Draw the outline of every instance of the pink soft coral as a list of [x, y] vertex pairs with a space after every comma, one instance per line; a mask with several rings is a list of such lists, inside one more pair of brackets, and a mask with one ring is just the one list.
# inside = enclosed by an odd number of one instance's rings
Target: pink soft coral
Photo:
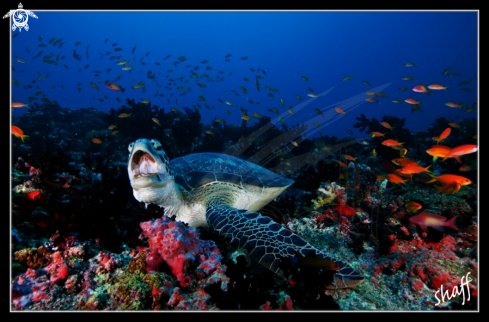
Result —
[[152, 221], [139, 224], [143, 230], [142, 234], [148, 237], [149, 248], [144, 248], [140, 247], [138, 251], [146, 253], [146, 260], [148, 273], [157, 271], [158, 265], [165, 260], [172, 272], [176, 276], [182, 287], [188, 287], [191, 278], [185, 274], [188, 263], [195, 262], [199, 265], [196, 270], [196, 277], [204, 280], [206, 284], [222, 281], [221, 289], [226, 289], [229, 279], [225, 275], [226, 266], [221, 265], [221, 255], [213, 241], [203, 241], [199, 239], [199, 234], [195, 228], [187, 228], [182, 222], [171, 222], [165, 217]]
[[146, 258], [148, 273], [156, 271], [159, 264], [164, 261], [168, 264], [172, 272], [178, 279], [182, 287], [187, 287], [190, 278], [184, 275], [184, 267], [185, 261], [194, 261], [197, 254], [199, 254], [200, 247], [200, 242], [196, 228], [186, 228], [182, 222], [170, 222], [166, 217], [150, 222], [143, 222], [140, 225], [143, 230], [142, 234], [148, 237], [149, 247], [151, 249], [144, 251], [148, 253]]

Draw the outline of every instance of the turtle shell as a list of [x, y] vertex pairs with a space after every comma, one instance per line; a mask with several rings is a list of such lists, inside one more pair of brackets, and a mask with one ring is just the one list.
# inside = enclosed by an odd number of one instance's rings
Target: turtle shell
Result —
[[171, 160], [171, 167], [175, 182], [188, 192], [207, 184], [215, 182], [229, 183], [238, 185], [247, 190], [247, 186], [261, 187], [265, 193], [267, 188], [272, 188], [286, 187], [292, 184], [294, 180], [284, 178], [260, 166], [237, 157], [225, 154], [215, 153], [195, 153]]

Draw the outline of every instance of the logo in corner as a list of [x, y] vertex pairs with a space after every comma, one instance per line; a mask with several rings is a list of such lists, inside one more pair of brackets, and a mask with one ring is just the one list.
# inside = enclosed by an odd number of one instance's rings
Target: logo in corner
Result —
[[38, 17], [32, 12], [28, 10], [23, 10], [23, 6], [20, 2], [17, 10], [11, 10], [6, 14], [2, 18], [12, 17], [13, 23], [12, 27], [12, 31], [15, 31], [18, 27], [20, 32], [24, 27], [26, 31], [30, 30], [28, 24], [27, 26], [28, 16], [30, 16], [37, 19]]

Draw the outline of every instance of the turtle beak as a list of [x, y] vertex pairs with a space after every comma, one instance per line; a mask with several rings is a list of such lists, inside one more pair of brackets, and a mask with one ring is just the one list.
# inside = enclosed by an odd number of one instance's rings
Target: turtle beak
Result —
[[164, 172], [159, 158], [154, 156], [151, 152], [144, 149], [139, 149], [132, 154], [128, 167], [128, 170], [131, 182], [134, 189], [151, 187], [156, 188], [164, 187], [166, 183]]
[[130, 170], [132, 171], [133, 179], [137, 179], [141, 177], [150, 176], [154, 174], [158, 175], [158, 167], [154, 158], [150, 154], [140, 150], [133, 154], [131, 162], [131, 166]]

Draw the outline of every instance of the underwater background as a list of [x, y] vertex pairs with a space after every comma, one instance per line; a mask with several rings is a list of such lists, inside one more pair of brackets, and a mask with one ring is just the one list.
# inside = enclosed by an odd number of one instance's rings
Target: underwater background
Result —
[[[11, 235], [11, 310], [478, 310], [478, 188], [478, 11], [430, 11], [288, 12], [284, 11], [206, 12], [42, 11], [28, 8], [38, 17], [28, 16], [28, 29], [11, 31]], [[329, 290], [315, 276], [313, 268], [297, 268], [286, 281], [235, 252], [205, 227], [189, 228], [180, 223], [169, 225], [160, 206], [140, 204], [133, 196], [127, 173], [128, 144], [142, 138], [159, 140], [170, 160], [192, 153], [211, 152], [231, 154], [257, 164], [296, 182], [261, 211], [327, 254], [347, 262], [366, 277], [364, 282], [352, 288]], [[161, 233], [176, 234], [183, 250], [188, 243], [200, 242], [200, 253], [188, 254], [183, 265], [177, 268], [163, 261], [156, 269], [148, 269], [152, 230], [146, 222], [158, 223]], [[191, 282], [183, 286], [175, 271], [188, 277]], [[437, 302], [447, 288], [451, 295]]]

